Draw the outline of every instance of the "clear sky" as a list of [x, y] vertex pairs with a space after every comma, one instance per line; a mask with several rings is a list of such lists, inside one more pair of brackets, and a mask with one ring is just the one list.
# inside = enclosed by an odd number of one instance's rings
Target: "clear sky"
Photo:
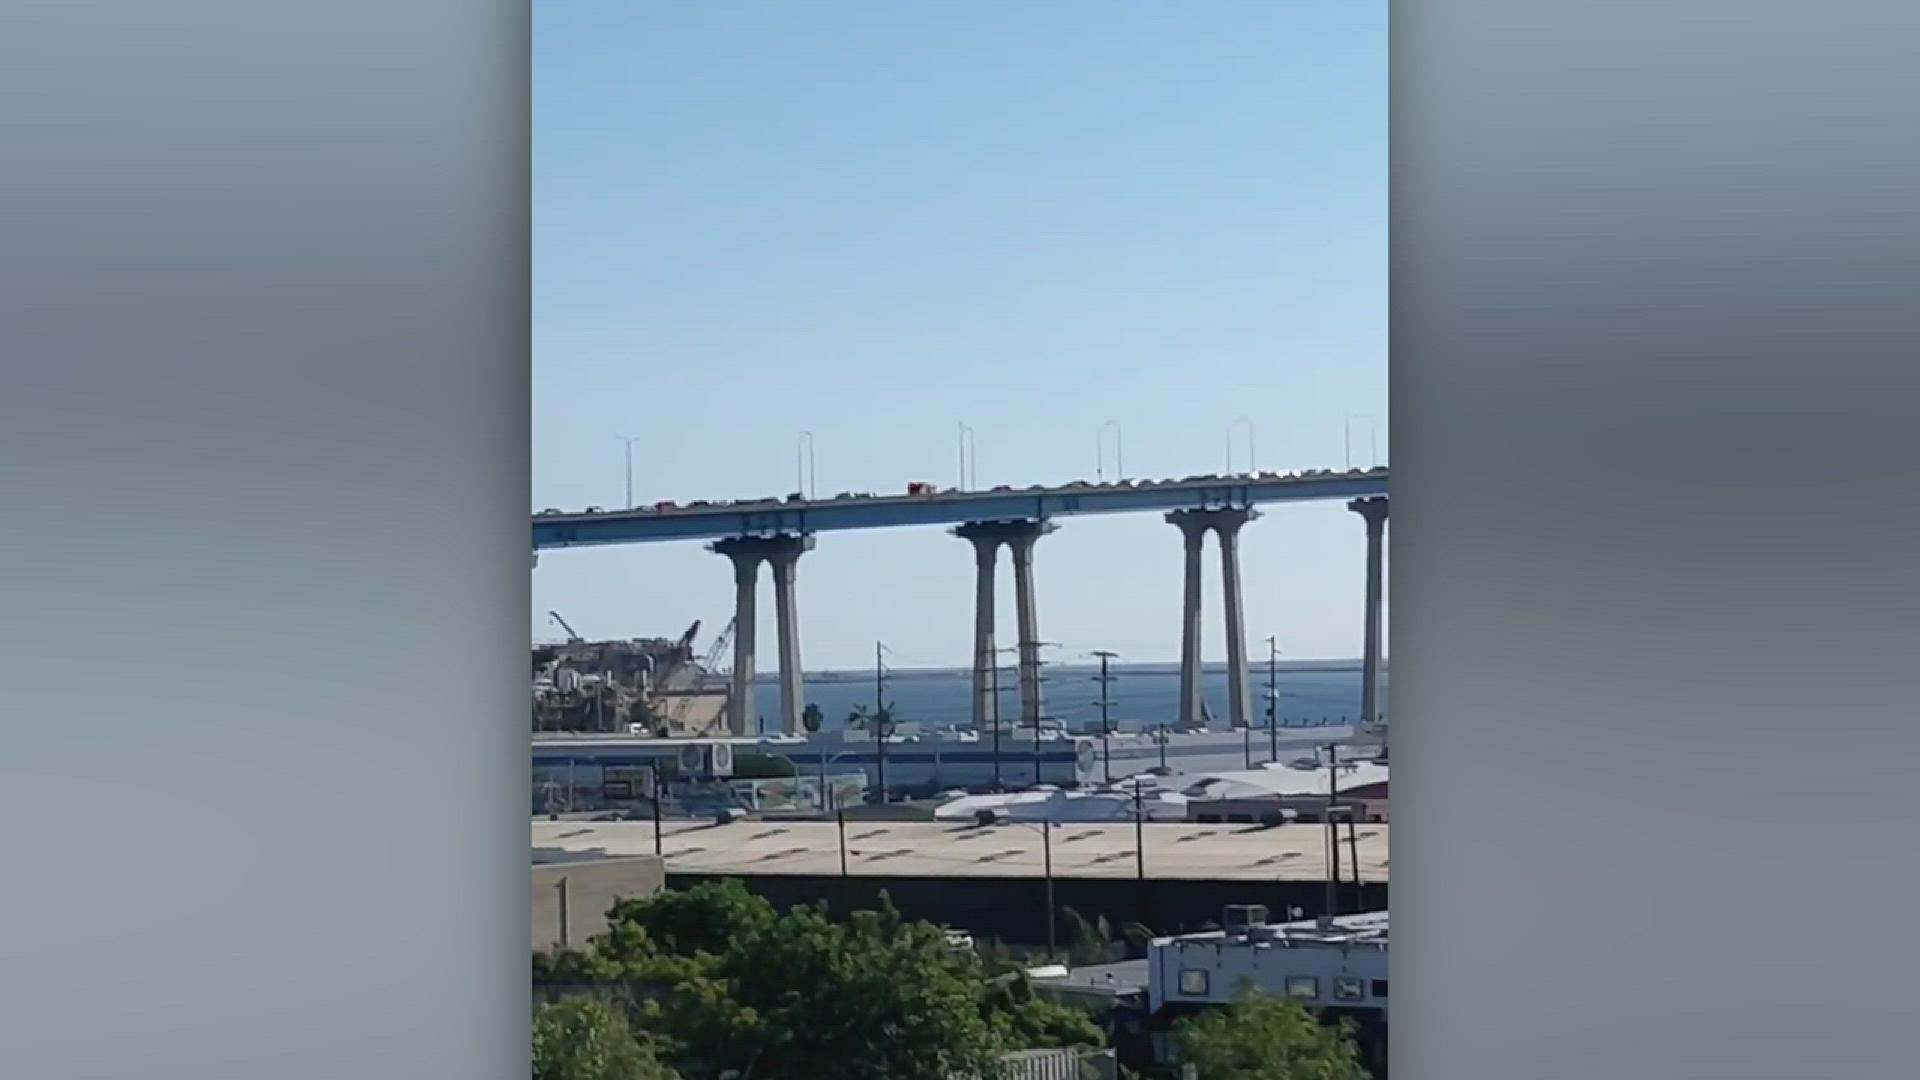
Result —
[[[973, 428], [980, 486], [1093, 479], [1106, 421], [1118, 426], [1128, 475], [1162, 477], [1223, 470], [1233, 428], [1237, 469], [1247, 467], [1247, 416], [1257, 468], [1345, 467], [1349, 415], [1372, 416], [1379, 459], [1387, 459], [1387, 4], [1382, 0], [1225, 2], [719, 3], [544, 1], [533, 6], [533, 509], [623, 503], [623, 436], [633, 436], [635, 502], [783, 495], [796, 489], [799, 431], [812, 431], [818, 492], [900, 492], [910, 480], [959, 481], [958, 424]], [[866, 666], [879, 639], [899, 666], [966, 666], [971, 645], [972, 553], [966, 544], [932, 528], [823, 536], [798, 573], [804, 659], [810, 668]], [[1063, 644], [1060, 659], [1104, 647], [1139, 661], [1179, 656], [1180, 535], [1155, 515], [1069, 519], [1036, 549], [1040, 635]], [[1242, 535], [1248, 635], [1263, 658], [1268, 634], [1293, 658], [1359, 655], [1365, 534], [1357, 514], [1329, 505], [1272, 509]], [[704, 640], [731, 616], [731, 568], [695, 543], [543, 553], [532, 580], [536, 640], [558, 637], [545, 612], [556, 608], [586, 637], [676, 635], [701, 618]], [[1206, 656], [1224, 657], [1216, 556], [1208, 549]], [[760, 657], [773, 663], [771, 583], [763, 578]], [[1011, 576], [1002, 566], [1001, 637], [1013, 640]], [[1353, 422], [1353, 464], [1369, 464], [1368, 422]]]

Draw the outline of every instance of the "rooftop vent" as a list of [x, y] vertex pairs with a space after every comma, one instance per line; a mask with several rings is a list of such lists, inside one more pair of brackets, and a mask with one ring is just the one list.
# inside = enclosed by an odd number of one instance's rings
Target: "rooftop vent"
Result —
[[1254, 904], [1250, 905], [1229, 905], [1224, 909], [1223, 926], [1229, 935], [1241, 935], [1247, 933], [1251, 927], [1265, 924], [1268, 919], [1268, 910], [1265, 905]]

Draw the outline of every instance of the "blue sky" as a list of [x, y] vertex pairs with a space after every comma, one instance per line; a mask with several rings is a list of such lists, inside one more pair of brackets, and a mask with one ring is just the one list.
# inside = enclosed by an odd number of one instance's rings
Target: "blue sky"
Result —
[[[1373, 416], [1379, 457], [1387, 458], [1387, 7], [1383, 0], [1310, 3], [694, 3], [547, 1], [534, 5], [533, 508], [621, 504], [623, 435], [634, 436], [636, 502], [780, 495], [795, 489], [798, 432], [811, 430], [819, 492], [903, 490], [909, 480], [958, 481], [957, 424], [973, 427], [980, 485], [1092, 478], [1104, 422], [1119, 426], [1129, 475], [1175, 476], [1224, 468], [1230, 425], [1251, 417], [1257, 467], [1343, 467], [1348, 415]], [[939, 529], [826, 535], [800, 565], [800, 602], [808, 667], [861, 666], [883, 639], [900, 665], [965, 666], [971, 642], [972, 551]], [[1140, 661], [1179, 655], [1180, 536], [1155, 516], [1071, 519], [1037, 548], [1036, 577], [1042, 635], [1072, 653], [1108, 647]], [[1358, 655], [1364, 542], [1359, 517], [1330, 505], [1272, 510], [1242, 535], [1248, 635], [1300, 658]], [[716, 631], [731, 613], [730, 567], [696, 544], [546, 553], [532, 578], [534, 636], [551, 639], [550, 607], [589, 637], [679, 634], [696, 617]], [[1207, 656], [1223, 657], [1217, 558], [1209, 551]], [[770, 583], [764, 584], [761, 657], [773, 657]], [[1003, 637], [1013, 639], [1010, 573], [1001, 573]], [[1367, 423], [1354, 423], [1355, 464], [1367, 464]], [[1236, 467], [1246, 467], [1245, 426], [1238, 428]]]

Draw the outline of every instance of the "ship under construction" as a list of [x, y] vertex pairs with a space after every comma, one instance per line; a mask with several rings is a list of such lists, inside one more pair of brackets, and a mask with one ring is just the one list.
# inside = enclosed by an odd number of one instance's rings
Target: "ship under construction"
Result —
[[537, 733], [619, 734], [659, 738], [698, 738], [725, 735], [728, 688], [720, 664], [735, 630], [731, 620], [700, 654], [694, 651], [702, 623], [695, 621], [678, 639], [646, 638], [589, 641], [576, 632], [558, 612], [548, 612], [549, 619], [566, 635], [565, 643], [535, 645], [532, 649], [532, 730]]

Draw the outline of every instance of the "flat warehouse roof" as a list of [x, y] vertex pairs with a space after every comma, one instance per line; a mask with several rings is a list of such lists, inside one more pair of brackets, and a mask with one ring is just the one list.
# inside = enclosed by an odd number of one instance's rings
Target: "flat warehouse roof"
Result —
[[[845, 827], [849, 876], [1025, 878], [1043, 877], [1043, 838], [1038, 824], [1006, 823], [983, 827], [966, 822], [848, 822]], [[1328, 879], [1325, 825], [1293, 824], [1274, 827], [1150, 822], [1144, 826], [1146, 874], [1155, 879], [1323, 881]], [[834, 822], [778, 822], [743, 820], [723, 825], [684, 821], [662, 823], [662, 848], [668, 874], [703, 874], [832, 876], [841, 873], [838, 828]], [[1052, 865], [1055, 878], [1131, 878], [1136, 872], [1133, 823], [1056, 823], [1052, 830]], [[534, 820], [531, 835], [533, 848], [576, 854], [601, 853], [611, 857], [654, 853], [652, 822], [594, 822]], [[1357, 829], [1361, 881], [1375, 883], [1388, 881], [1388, 825], [1363, 825]], [[1344, 828], [1339, 853], [1343, 877], [1352, 875]]]

